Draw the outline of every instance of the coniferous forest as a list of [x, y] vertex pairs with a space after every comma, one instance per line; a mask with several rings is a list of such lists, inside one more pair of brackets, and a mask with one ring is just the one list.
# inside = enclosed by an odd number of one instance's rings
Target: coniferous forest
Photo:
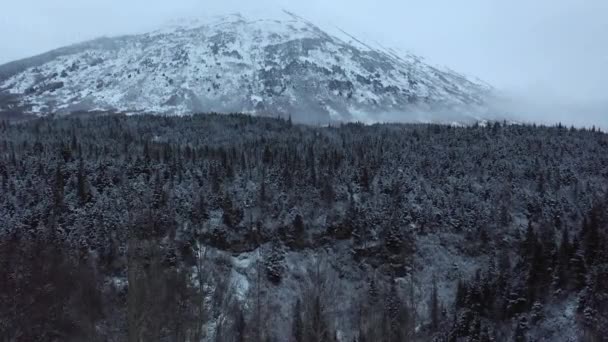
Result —
[[287, 341], [291, 342], [502, 341], [608, 341], [608, 135], [597, 130], [494, 123], [464, 127], [424, 124], [346, 124], [324, 127], [298, 125], [289, 120], [236, 115], [205, 114], [181, 117], [105, 115], [75, 116], [0, 122], [0, 341]]

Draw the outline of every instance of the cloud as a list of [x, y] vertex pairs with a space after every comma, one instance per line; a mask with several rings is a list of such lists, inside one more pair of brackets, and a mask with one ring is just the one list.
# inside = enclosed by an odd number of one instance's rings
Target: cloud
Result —
[[515, 121], [526, 123], [536, 123], [550, 125], [561, 123], [566, 126], [585, 127], [589, 128], [595, 126], [600, 128], [605, 131], [608, 131], [608, 101], [601, 99], [579, 101], [571, 98], [558, 96], [553, 93], [547, 92], [531, 90], [525, 93], [519, 92], [508, 92], [504, 93], [492, 103], [492, 106], [497, 113], [503, 113], [512, 116]]

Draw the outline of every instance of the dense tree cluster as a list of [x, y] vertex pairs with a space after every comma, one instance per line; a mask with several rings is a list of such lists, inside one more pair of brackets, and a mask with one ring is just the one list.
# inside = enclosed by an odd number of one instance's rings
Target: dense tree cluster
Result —
[[568, 229], [563, 229], [560, 237], [550, 236], [556, 232], [548, 226], [535, 227], [531, 224], [522, 238], [513, 265], [507, 257], [497, 261], [492, 261], [485, 272], [478, 272], [473, 279], [458, 284], [454, 305], [456, 314], [454, 324], [445, 339], [452, 340], [463, 337], [478, 341], [500, 341], [508, 338], [497, 323], [513, 320], [517, 321], [515, 341], [527, 341], [526, 332], [529, 325], [533, 325], [541, 319], [543, 306], [571, 297], [576, 298], [576, 318], [580, 326], [580, 337], [586, 341], [602, 341], [607, 334], [608, 320], [608, 253], [601, 249], [608, 241], [608, 202], [604, 199], [600, 199], [601, 203], [594, 206], [584, 218], [582, 226], [571, 233]]
[[[370, 280], [368, 289], [358, 304], [361, 323], [350, 324], [358, 341], [398, 341], [425, 334], [441, 339], [499, 340], [519, 336], [526, 339], [528, 326], [541, 318], [545, 304], [577, 296], [580, 332], [598, 342], [608, 324], [608, 255], [602, 248], [607, 242], [608, 136], [595, 130], [496, 124], [458, 128], [438, 125], [376, 125], [346, 124], [335, 127], [294, 126], [289, 120], [211, 114], [180, 117], [106, 115], [87, 118], [42, 118], [20, 123], [0, 122], [0, 301], [0, 336], [19, 339], [45, 331], [57, 338], [127, 334], [130, 341], [203, 339], [210, 334], [203, 322], [214, 321], [216, 340], [263, 340], [272, 337], [257, 320], [273, 313], [266, 305], [267, 289], [280, 285], [289, 269], [285, 253], [329, 249], [337, 243], [347, 243], [350, 258]], [[400, 279], [413, 278], [418, 238], [431, 234], [460, 237], [454, 248], [467, 259], [487, 256], [490, 261], [475, 277], [462, 276], [453, 299], [440, 298], [436, 280], [426, 285], [430, 298], [417, 298]], [[295, 341], [328, 341], [337, 339], [338, 326], [327, 302], [326, 274], [313, 269], [298, 301], [284, 304], [294, 311], [291, 330]], [[226, 278], [230, 266], [209, 262], [205, 257], [209, 248], [233, 254], [260, 252], [258, 283], [268, 282], [270, 287], [249, 290], [248, 306], [237, 300]], [[55, 320], [42, 320], [35, 314], [13, 315], [19, 306], [38, 310], [42, 305]], [[423, 300], [428, 312], [422, 316], [416, 302]], [[69, 286], [77, 282], [82, 294]]]

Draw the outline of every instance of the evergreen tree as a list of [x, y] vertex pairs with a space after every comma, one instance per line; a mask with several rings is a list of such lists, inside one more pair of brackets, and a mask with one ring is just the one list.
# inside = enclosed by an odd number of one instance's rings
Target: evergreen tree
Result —
[[360, 184], [364, 191], [369, 191], [370, 189], [370, 179], [369, 174], [367, 168], [363, 167], [360, 177]]
[[54, 197], [53, 195], [54, 203], [54, 209], [57, 216], [63, 208], [64, 202], [64, 178], [63, 173], [60, 166], [57, 166], [55, 173], [55, 179], [53, 191]]
[[279, 242], [278, 241], [274, 241], [271, 246], [271, 248], [265, 262], [266, 275], [269, 281], [277, 286], [281, 282], [283, 274], [284, 268], [284, 255]]
[[296, 214], [294, 218], [292, 226], [293, 228], [293, 233], [296, 244], [297, 245], [303, 245], [305, 237], [305, 227], [303, 219], [301, 215], [300, 214]]
[[528, 340], [527, 336], [528, 324], [527, 319], [523, 316], [522, 316], [517, 323], [517, 325], [515, 329], [514, 338], [514, 342], [527, 342]]
[[297, 299], [296, 303], [293, 310], [292, 327], [292, 342], [304, 342], [303, 327], [301, 312], [301, 304], [299, 299]]
[[435, 276], [433, 276], [431, 292], [429, 301], [430, 319], [430, 323], [432, 331], [436, 332], [439, 328], [440, 324], [440, 307], [437, 290], [437, 284]]
[[84, 168], [84, 162], [82, 158], [80, 158], [77, 176], [77, 193], [79, 204], [82, 206], [88, 202], [89, 198], [88, 184], [87, 183], [86, 174]]
[[[578, 248], [575, 252], [572, 258], [570, 259], [569, 268], [572, 274], [572, 278], [571, 283], [574, 290], [579, 291], [584, 288], [586, 284], [587, 268], [585, 262], [584, 255], [584, 251]], [[579, 245], [576, 241], [574, 245]]]

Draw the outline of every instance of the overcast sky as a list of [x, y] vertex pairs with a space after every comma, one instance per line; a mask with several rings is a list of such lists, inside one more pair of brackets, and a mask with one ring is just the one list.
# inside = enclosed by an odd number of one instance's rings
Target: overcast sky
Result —
[[238, 11], [246, 12], [285, 8], [320, 24], [333, 24], [356, 35], [423, 56], [430, 62], [482, 79], [514, 99], [509, 104], [532, 119], [584, 124], [597, 123], [608, 127], [608, 87], [604, 84], [608, 78], [608, 0], [330, 0], [215, 0], [28, 0], [6, 1], [0, 14], [0, 63], [29, 56], [72, 43], [101, 36], [141, 32], [178, 17], [227, 13]]

